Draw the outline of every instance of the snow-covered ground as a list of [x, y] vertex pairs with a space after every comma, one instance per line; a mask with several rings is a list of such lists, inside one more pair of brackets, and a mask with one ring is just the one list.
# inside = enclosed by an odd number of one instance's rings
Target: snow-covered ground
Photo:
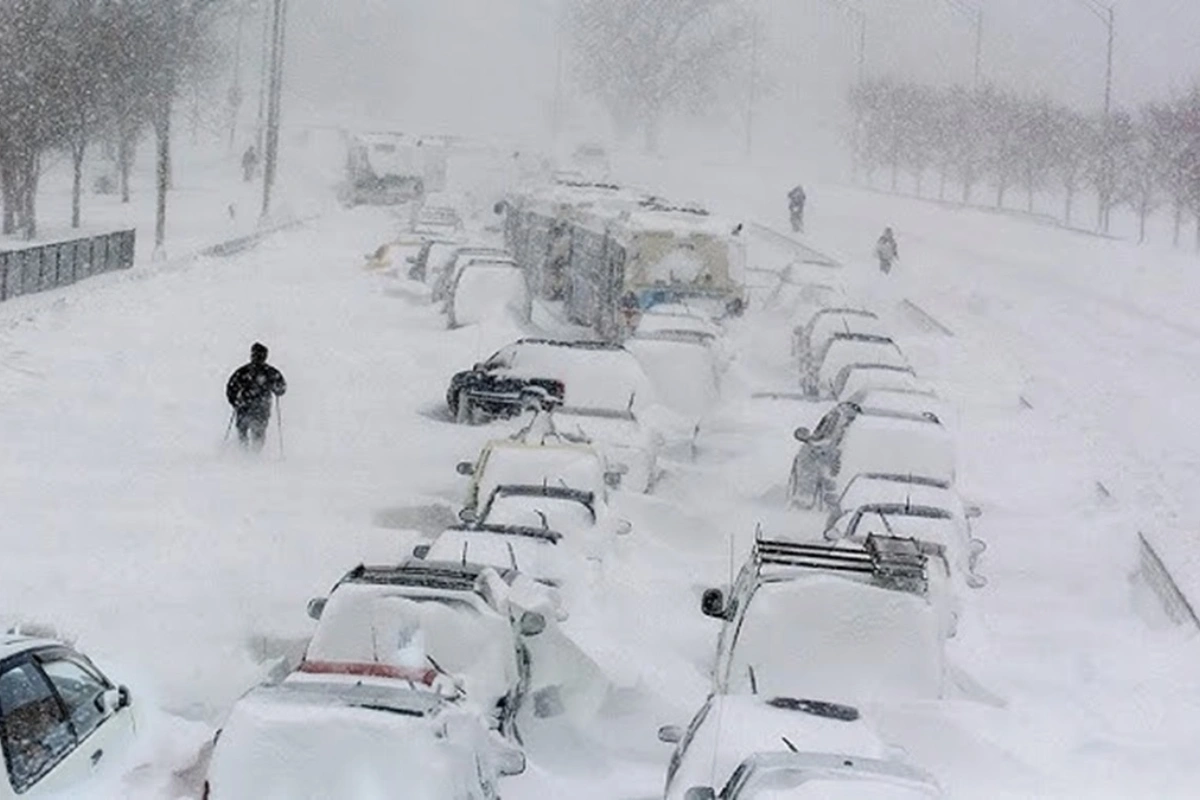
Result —
[[[399, 220], [384, 210], [334, 211], [236, 257], [151, 265], [0, 305], [0, 623], [32, 620], [53, 625], [134, 690], [148, 719], [146, 760], [131, 797], [193, 797], [199, 784], [186, 770], [234, 700], [312, 632], [304, 606], [358, 561], [398, 558], [460, 501], [465, 484], [453, 469], [505, 426], [457, 427], [444, 418], [442, 395], [451, 373], [485, 357], [521, 332], [503, 322], [452, 330], [415, 287], [364, 268], [364, 256], [397, 231]], [[874, 711], [881, 732], [942, 779], [954, 797], [1189, 797], [1200, 775], [1192, 753], [1200, 735], [1199, 642], [1143, 613], [1129, 581], [1138, 529], [1159, 536], [1184, 584], [1200, 590], [1200, 560], [1187, 562], [1187, 520], [1200, 518], [1190, 487], [1200, 443], [1186, 416], [1200, 380], [1192, 366], [1200, 335], [1186, 313], [1198, 281], [1183, 258], [1007, 218], [839, 188], [811, 186], [807, 242], [844, 260], [840, 278], [884, 315], [915, 364], [955, 408], [963, 491], [985, 510], [975, 532], [991, 544], [982, 566], [989, 578], [951, 651], [956, 689], [943, 704]], [[596, 719], [543, 721], [526, 731], [530, 770], [505, 782], [505, 798], [648, 798], [659, 794], [670, 749], [654, 738], [658, 724], [685, 723], [706, 695], [718, 625], [698, 612], [702, 588], [728, 580], [731, 548], [740, 561], [758, 523], [773, 531], [794, 524], [782, 505], [796, 424], [811, 424], [822, 409], [750, 400], [752, 390], [794, 385], [788, 309], [757, 292], [748, 315], [728, 330], [734, 363], [695, 443], [668, 447], [654, 495], [618, 494], [615, 508], [635, 526], [604, 573], [602, 606], [579, 615], [575, 630], [610, 679], [609, 691]], [[697, 170], [667, 163], [630, 167], [636, 182], [769, 224], [782, 224], [786, 187], [775, 172]], [[291, 385], [262, 457], [248, 459], [222, 443], [228, 418], [223, 382], [256, 339], [264, 342]], [[871, 243], [885, 224], [896, 228], [903, 261], [884, 285], [868, 264]], [[955, 335], [933, 331], [902, 300], [913, 300]]]

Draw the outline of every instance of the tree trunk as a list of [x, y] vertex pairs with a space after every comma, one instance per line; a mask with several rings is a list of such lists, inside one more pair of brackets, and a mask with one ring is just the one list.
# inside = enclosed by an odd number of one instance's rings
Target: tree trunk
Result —
[[1146, 234], [1147, 220], [1150, 210], [1149, 208], [1150, 204], [1149, 195], [1143, 197], [1139, 205], [1139, 244], [1143, 244], [1146, 239]]
[[135, 136], [131, 132], [123, 130], [119, 132], [118, 153], [118, 166], [120, 175], [121, 193], [121, 202], [127, 205], [130, 201], [130, 175], [135, 153]]
[[24, 173], [22, 189], [23, 193], [21, 214], [23, 234], [26, 239], [31, 240], [37, 237], [36, 201], [38, 182], [38, 156], [34, 154], [28, 154], [21, 169]]
[[72, 229], [79, 229], [81, 222], [81, 200], [83, 172], [82, 168], [86, 147], [86, 142], [81, 140], [73, 143], [72, 151], [73, 171], [72, 200]]
[[163, 99], [160, 104], [155, 121], [155, 130], [157, 141], [157, 195], [155, 241], [156, 252], [162, 249], [165, 241], [167, 200], [170, 178], [170, 99]]
[[1007, 185], [1007, 180], [1002, 176], [999, 180], [997, 191], [996, 208], [1000, 209], [1004, 208], [1004, 201], [1008, 186]]
[[7, 236], [15, 234], [16, 224], [16, 197], [13, 171], [11, 162], [5, 158], [0, 161], [0, 200], [3, 206], [3, 218], [0, 233]]
[[1173, 247], [1178, 247], [1180, 242], [1183, 216], [1184, 209], [1182, 200], [1176, 196], [1174, 203], [1174, 218]]
[[919, 198], [923, 196], [923, 180], [925, 169], [917, 169], [915, 175], [915, 184], [916, 196]]
[[940, 172], [939, 185], [939, 194], [938, 196], [940, 201], [944, 201], [947, 181], [946, 169], [943, 167]]
[[1027, 210], [1030, 214], [1034, 213], [1034, 189], [1032, 183], [1027, 185]]
[[894, 194], [898, 192], [899, 162], [898, 156], [893, 155], [891, 162], [891, 190]]
[[1064, 221], [1066, 226], [1070, 227], [1072, 223], [1073, 200], [1075, 192], [1075, 186], [1072, 184], [1068, 184], [1064, 187], [1066, 196], [1065, 198]]

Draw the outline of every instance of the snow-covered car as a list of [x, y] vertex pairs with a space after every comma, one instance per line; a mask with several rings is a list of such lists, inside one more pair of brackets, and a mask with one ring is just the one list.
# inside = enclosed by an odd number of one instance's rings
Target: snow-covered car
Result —
[[793, 330], [792, 353], [798, 360], [803, 373], [812, 359], [812, 354], [823, 348], [835, 333], [868, 333], [886, 335], [887, 331], [875, 313], [864, 309], [845, 306], [834, 306], [819, 309], [802, 325], [798, 326]]
[[899, 366], [892, 364], [864, 363], [846, 364], [834, 380], [832, 390], [836, 399], [840, 401], [859, 402], [862, 395], [876, 391], [888, 391], [918, 395], [936, 396], [936, 392], [925, 382], [919, 378], [910, 366]]
[[255, 798], [341, 798], [394, 796], [399, 786], [411, 800], [497, 800], [499, 776], [524, 772], [524, 756], [517, 748], [486, 729], [475, 710], [439, 695], [420, 682], [376, 677], [367, 670], [357, 674], [329, 675], [292, 674], [280, 684], [252, 689], [237, 702], [216, 737], [204, 787], [203, 800], [249, 800]]
[[[892, 758], [892, 753], [864, 720], [855, 706], [785, 696], [725, 695], [711, 695], [686, 728], [668, 725], [659, 729], [659, 740], [677, 745], [668, 767], [664, 800], [767, 800], [771, 798], [872, 798], [876, 800], [931, 800], [942, 796], [935, 780], [927, 774]], [[841, 789], [841, 793], [826, 794], [829, 789]]]
[[108, 766], [118, 764], [134, 743], [136, 724], [128, 688], [115, 685], [86, 657], [60, 641], [0, 633], [0, 742], [8, 769], [0, 775], [0, 798], [41, 798], [74, 796]]
[[457, 275], [446, 302], [446, 311], [450, 328], [480, 323], [499, 314], [522, 320], [529, 318], [531, 300], [523, 271], [511, 262], [475, 261], [466, 265]]
[[944, 556], [914, 540], [871, 535], [864, 543], [808, 544], [776, 540], [758, 540], [732, 586], [705, 590], [700, 607], [704, 614], [723, 621], [713, 674], [715, 693], [748, 694], [769, 697], [814, 697], [847, 703], [928, 700], [942, 696], [944, 678], [944, 640], [953, 630], [953, 611]]
[[413, 221], [413, 229], [414, 233], [452, 238], [457, 236], [462, 232], [463, 222], [457, 210], [451, 207], [439, 206], [425, 206], [418, 210]]
[[[318, 623], [297, 672], [312, 676], [362, 676], [435, 685], [439, 675], [449, 679], [494, 727], [512, 739], [515, 734], [516, 716], [529, 687], [530, 665], [525, 639], [539, 635], [547, 626], [544, 612], [522, 608], [539, 602], [512, 603], [513, 592], [530, 590], [529, 598], [537, 593], [517, 583], [524, 578], [517, 572], [457, 561], [444, 562], [410, 558], [395, 566], [356, 566], [335, 585], [327, 598], [312, 598], [307, 611]], [[537, 597], [546, 600], [545, 610], [551, 610], [545, 592]]]
[[457, 473], [471, 477], [463, 507], [479, 513], [499, 486], [527, 486], [571, 489], [592, 495], [596, 501], [607, 504], [607, 489], [620, 483], [621, 473], [608, 469], [603, 458], [594, 448], [583, 444], [529, 443], [508, 439], [488, 441], [475, 462], [460, 462], [456, 468]]
[[626, 340], [625, 346], [635, 357], [654, 386], [655, 396], [663, 405], [688, 418], [698, 418], [710, 410], [720, 397], [720, 376], [723, 366], [716, 348], [695, 340], [688, 341], [676, 338], [652, 338], [634, 337]]
[[633, 331], [631, 336], [650, 339], [666, 339], [710, 345], [720, 336], [720, 328], [707, 318], [688, 313], [663, 312], [658, 308], [651, 308], [641, 315]]
[[836, 333], [821, 350], [815, 353], [807, 371], [801, 374], [801, 384], [804, 390], [816, 399], [831, 399], [837, 396], [837, 380], [848, 365], [861, 364], [878, 364], [901, 367], [909, 366], [908, 362], [898, 345], [887, 335], [859, 333]]
[[560, 531], [572, 542], [582, 548], [588, 557], [602, 558], [606, 546], [610, 544], [613, 536], [628, 534], [632, 530], [629, 521], [615, 518], [606, 503], [592, 492], [579, 490], [559, 485], [535, 485], [503, 485], [496, 487], [480, 510], [464, 509], [461, 515], [464, 522], [494, 525], [513, 525], [542, 528]]
[[413, 551], [414, 557], [438, 561], [463, 561], [492, 567], [498, 570], [516, 570], [547, 586], [558, 588], [569, 582], [576, 565], [567, 548], [560, 547], [563, 535], [547, 527], [491, 524], [481, 523], [447, 529], [435, 537], [432, 542], [416, 545]]
[[453, 376], [447, 391], [447, 402], [451, 412], [461, 421], [480, 421], [497, 417], [511, 417], [538, 403], [561, 400], [563, 404], [579, 407], [636, 411], [655, 402], [654, 391], [637, 360], [621, 345], [590, 341], [563, 341], [525, 337], [503, 348], [486, 360]]
[[913, 413], [885, 408], [864, 407], [849, 403], [840, 403], [824, 416], [813, 432], [801, 427], [793, 433], [801, 447], [793, 461], [788, 490], [789, 504], [797, 508], [836, 511], [843, 490], [856, 475], [867, 473], [919, 475], [953, 485], [955, 481], [955, 448], [953, 438], [936, 415], [929, 412]]
[[512, 254], [505, 249], [492, 246], [480, 245], [467, 245], [456, 248], [451, 256], [445, 260], [445, 266], [437, 274], [432, 284], [431, 298], [434, 303], [445, 303], [458, 272], [467, 264], [479, 260], [512, 260]]
[[[642, 425], [637, 415], [632, 410], [605, 409], [570, 407], [559, 407], [550, 412], [550, 429], [541, 439], [541, 443], [558, 439], [565, 442], [589, 445], [599, 452], [604, 459], [607, 471], [618, 474], [620, 487], [638, 492], [649, 492], [652, 488], [658, 472], [658, 458], [663, 442], [662, 435]], [[531, 441], [527, 435], [523, 441]]]
[[986, 549], [985, 543], [972, 535], [970, 520], [981, 515], [979, 507], [965, 505], [956, 490], [941, 480], [914, 475], [867, 473], [854, 476], [847, 484], [835, 505], [841, 512], [829, 515], [825, 537], [829, 541], [846, 540], [862, 542], [871, 534], [906, 537], [936, 544], [945, 548], [952, 575], [972, 588], [982, 587], [987, 581], [976, 572], [979, 558]]

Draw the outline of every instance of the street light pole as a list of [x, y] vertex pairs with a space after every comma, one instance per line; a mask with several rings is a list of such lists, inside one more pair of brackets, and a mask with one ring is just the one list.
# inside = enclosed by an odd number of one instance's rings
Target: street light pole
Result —
[[751, 11], [752, 17], [751, 21], [752, 29], [750, 81], [746, 114], [745, 135], [745, 153], [747, 160], [752, 156], [753, 148], [753, 135], [754, 115], [757, 91], [758, 75], [759, 36], [758, 3], [753, 2]]
[[1102, 139], [1101, 143], [1103, 171], [1100, 189], [1098, 193], [1098, 230], [1108, 233], [1110, 220], [1113, 168], [1111, 150], [1111, 120], [1113, 65], [1115, 34], [1115, 5], [1106, 5], [1098, 0], [1077, 0], [1104, 24], [1107, 30], [1107, 38]]
[[269, 216], [272, 193], [277, 171], [282, 84], [286, 27], [286, 12], [287, 0], [273, 0], [271, 56], [271, 66], [267, 112], [266, 147], [264, 166], [264, 176], [262, 214], [262, 219], [266, 220]]

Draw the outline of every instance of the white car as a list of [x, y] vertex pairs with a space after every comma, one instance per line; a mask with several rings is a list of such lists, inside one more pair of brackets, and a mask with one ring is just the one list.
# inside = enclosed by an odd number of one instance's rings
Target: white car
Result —
[[848, 366], [862, 364], [874, 364], [893, 367], [909, 367], [908, 361], [899, 347], [890, 337], [876, 334], [848, 333], [836, 333], [821, 351], [815, 354], [809, 370], [801, 374], [801, 385], [814, 399], [831, 399], [837, 396], [839, 379]]
[[979, 588], [987, 582], [977, 572], [978, 559], [986, 549], [986, 543], [972, 536], [970, 520], [982, 514], [978, 506], [966, 506], [956, 491], [940, 480], [913, 475], [866, 473], [853, 477], [843, 490], [836, 505], [840, 512], [830, 515], [825, 536], [830, 541], [846, 540], [862, 542], [871, 534], [916, 538], [945, 548], [952, 574], [971, 588]]
[[503, 260], [512, 261], [512, 254], [502, 248], [479, 245], [457, 247], [454, 251], [453, 255], [446, 260], [445, 266], [437, 275], [432, 287], [431, 299], [435, 302], [445, 303], [459, 271], [467, 264], [479, 260]]
[[[638, 492], [650, 492], [657, 477], [659, 454], [663, 445], [662, 435], [643, 426], [635, 413], [630, 410], [604, 409], [573, 407], [559, 407], [550, 412], [550, 430], [542, 438], [543, 443], [556, 437], [562, 441], [592, 446], [604, 459], [607, 471], [620, 474], [620, 487]], [[524, 441], [530, 441], [527, 434]]]
[[118, 764], [134, 742], [136, 723], [128, 689], [111, 682], [90, 660], [62, 642], [0, 633], [0, 740], [7, 769], [0, 777], [0, 798], [40, 798], [73, 796], [109, 766]]
[[535, 527], [562, 532], [573, 545], [581, 548], [588, 557], [602, 559], [615, 536], [629, 534], [632, 525], [626, 520], [615, 518], [606, 504], [592, 493], [561, 486], [539, 485], [501, 485], [495, 489], [487, 501], [477, 513], [465, 508], [461, 515], [464, 522], [491, 525]]
[[277, 685], [254, 688], [237, 702], [216, 737], [204, 787], [203, 800], [243, 800], [284, 797], [294, 800], [394, 796], [398, 786], [411, 800], [497, 800], [498, 777], [525, 771], [522, 752], [487, 730], [475, 712], [418, 684], [377, 678], [368, 675], [308, 675], [298, 672]]
[[844, 542], [833, 545], [759, 539], [732, 586], [705, 590], [700, 608], [705, 615], [724, 621], [718, 643], [713, 688], [716, 693], [793, 697], [809, 696], [846, 703], [927, 701], [940, 698], [944, 689], [945, 665], [944, 641], [952, 632], [954, 610], [944, 560], [912, 539], [872, 536], [863, 544]]
[[866, 473], [923, 476], [951, 486], [956, 482], [956, 459], [954, 439], [935, 414], [927, 412], [918, 413], [840, 403], [827, 413], [814, 430], [799, 427], [793, 435], [802, 444], [793, 462], [788, 491], [790, 505], [803, 509], [838, 510], [842, 492], [855, 476]]
[[[327, 598], [315, 598], [309, 602], [309, 615], [319, 622], [297, 671], [314, 676], [363, 676], [436, 686], [449, 680], [504, 736], [515, 737], [516, 716], [529, 688], [530, 668], [525, 639], [539, 635], [546, 628], [547, 593], [529, 590], [530, 604], [513, 603], [514, 592], [521, 590], [519, 573], [467, 563], [409, 559], [397, 566], [357, 566], [337, 583]], [[542, 604], [542, 610], [524, 609], [523, 605]]]
[[525, 273], [511, 261], [472, 261], [459, 271], [455, 278], [446, 301], [445, 308], [450, 327], [455, 328], [480, 323], [495, 316], [506, 314], [517, 321], [530, 318], [531, 300], [525, 278]]
[[785, 696], [717, 695], [710, 696], [686, 728], [668, 725], [659, 729], [659, 740], [677, 745], [668, 768], [664, 800], [773, 800], [777, 798], [870, 798], [874, 800], [931, 800], [942, 796], [933, 777], [889, 757], [893, 754], [862, 718], [854, 706]]
[[887, 335], [887, 333], [877, 315], [865, 309], [843, 306], [835, 306], [818, 309], [807, 321], [804, 325], [798, 326], [793, 331], [792, 349], [793, 355], [797, 357], [802, 372], [808, 368], [815, 354], [825, 346], [835, 333], [861, 333]]
[[719, 399], [721, 374], [723, 367], [721, 357], [715, 348], [697, 339], [688, 340], [672, 337], [633, 337], [625, 341], [625, 348], [633, 354], [654, 386], [655, 397], [667, 407], [689, 418], [698, 418], [711, 409]]
[[926, 383], [918, 377], [912, 367], [881, 364], [857, 363], [845, 365], [834, 380], [833, 391], [837, 400], [861, 403], [861, 397], [869, 392], [882, 391], [919, 395], [936, 396], [936, 392]]
[[597, 501], [607, 505], [608, 489], [620, 484], [621, 474], [608, 468], [603, 457], [590, 445], [567, 443], [530, 443], [509, 439], [488, 441], [475, 462], [460, 462], [456, 468], [458, 474], [471, 476], [463, 508], [479, 512], [499, 486], [506, 485], [560, 487], [590, 493]]

